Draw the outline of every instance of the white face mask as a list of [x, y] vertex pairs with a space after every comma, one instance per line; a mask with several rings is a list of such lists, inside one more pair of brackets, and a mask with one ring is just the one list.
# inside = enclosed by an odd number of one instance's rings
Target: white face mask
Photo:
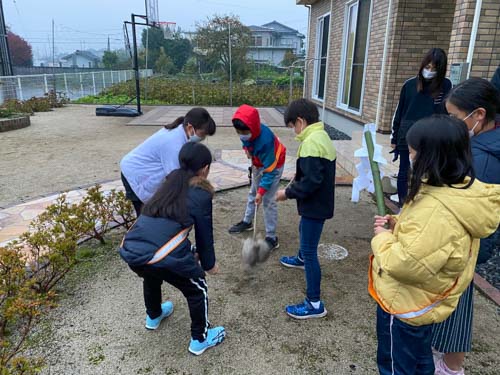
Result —
[[199, 136], [195, 133], [191, 136], [190, 135], [189, 142], [191, 142], [198, 143], [204, 140], [203, 139], [203, 138]]
[[[469, 136], [471, 138], [475, 135], [474, 130], [478, 124], [480, 122], [478, 121], [474, 124], [473, 128], [468, 130]], [[466, 122], [464, 121], [469, 118], [475, 111], [475, 110], [468, 114], [462, 121]]]
[[422, 71], [422, 75], [424, 78], [425, 79], [430, 80], [436, 77], [437, 73], [436, 71], [432, 71], [428, 69], [424, 68]]
[[248, 135], [242, 134], [240, 134], [239, 137], [241, 141], [249, 141], [251, 139], [252, 135], [253, 134], [246, 134]]

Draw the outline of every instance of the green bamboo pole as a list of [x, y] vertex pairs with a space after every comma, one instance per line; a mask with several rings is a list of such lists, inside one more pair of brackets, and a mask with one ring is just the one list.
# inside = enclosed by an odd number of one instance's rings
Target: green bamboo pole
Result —
[[386, 215], [385, 205], [379, 168], [378, 163], [373, 160], [374, 154], [374, 146], [371, 132], [369, 131], [364, 132], [369, 157], [375, 190], [377, 206], [378, 215], [382, 216]]

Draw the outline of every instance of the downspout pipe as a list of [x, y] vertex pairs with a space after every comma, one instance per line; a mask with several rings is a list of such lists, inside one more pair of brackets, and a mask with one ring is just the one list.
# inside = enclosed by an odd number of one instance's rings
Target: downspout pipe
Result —
[[304, 5], [308, 10], [308, 18], [307, 35], [307, 39], [305, 57], [305, 67], [304, 74], [303, 93], [302, 97], [307, 98], [307, 88], [308, 70], [307, 65], [309, 50], [310, 43], [310, 39], [311, 31], [310, 33], [311, 15], [311, 5]]
[[476, 39], [479, 23], [480, 16], [482, 5], [482, 0], [476, 0], [476, 4], [470, 39], [468, 52], [467, 56], [468, 70], [467, 74], [467, 78], [469, 78], [471, 70], [474, 51]]

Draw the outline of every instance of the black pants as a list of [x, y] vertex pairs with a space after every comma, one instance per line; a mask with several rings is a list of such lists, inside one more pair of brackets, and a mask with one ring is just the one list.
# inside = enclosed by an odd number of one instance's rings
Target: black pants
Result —
[[140, 215], [142, 208], [144, 204], [143, 203], [135, 193], [132, 189], [128, 181], [125, 176], [121, 172], [121, 179], [125, 189], [126, 196], [127, 200], [128, 198], [132, 203], [136, 212], [136, 216], [138, 217]]
[[408, 191], [408, 179], [410, 171], [409, 150], [399, 150], [399, 160], [400, 160], [398, 176], [397, 181], [397, 188], [399, 200], [400, 205], [402, 206], [407, 197]]
[[131, 267], [131, 269], [144, 279], [143, 284], [144, 299], [147, 313], [150, 318], [154, 319], [160, 316], [162, 312], [161, 307], [162, 298], [161, 289], [161, 284], [165, 281], [181, 291], [187, 300], [191, 319], [191, 334], [192, 338], [200, 341], [205, 341], [209, 326], [208, 315], [208, 289], [205, 278], [185, 278], [165, 269], [156, 268], [149, 266]]

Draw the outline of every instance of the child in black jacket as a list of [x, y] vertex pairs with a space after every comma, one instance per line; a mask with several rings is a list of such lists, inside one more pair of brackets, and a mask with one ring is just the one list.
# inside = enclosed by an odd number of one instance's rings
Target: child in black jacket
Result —
[[[222, 342], [225, 336], [224, 327], [209, 328], [208, 313], [208, 292], [205, 277], [205, 271], [210, 274], [216, 274], [219, 269], [214, 255], [212, 220], [212, 200], [214, 191], [207, 179], [212, 158], [211, 154], [207, 147], [198, 143], [189, 142], [182, 147], [179, 154], [180, 168], [171, 172], [158, 190], [146, 204], [136, 222], [123, 239], [120, 250], [120, 254], [134, 272], [144, 279], [143, 284], [146, 309], [146, 329], [157, 329], [161, 321], [173, 312], [173, 304], [169, 301], [161, 303], [161, 284], [165, 281], [180, 290], [187, 299], [191, 318], [191, 340], [188, 351], [196, 355], [202, 354], [205, 350]], [[193, 254], [188, 236], [194, 225], [197, 255]]]
[[320, 318], [326, 315], [327, 311], [320, 297], [321, 271], [317, 253], [317, 249], [325, 220], [332, 218], [334, 211], [334, 188], [336, 164], [336, 151], [330, 138], [324, 129], [324, 124], [319, 121], [319, 115], [316, 105], [307, 99], [300, 99], [290, 103], [285, 113], [285, 125], [294, 128], [297, 140], [301, 142], [299, 149], [294, 182], [287, 189], [277, 191], [276, 200], [296, 199], [298, 212], [301, 217], [299, 229], [300, 235], [300, 248], [297, 256], [285, 256], [280, 259], [280, 263], [286, 267], [304, 269], [306, 281], [306, 298], [302, 303], [286, 306], [286, 313], [293, 318], [298, 319]]

